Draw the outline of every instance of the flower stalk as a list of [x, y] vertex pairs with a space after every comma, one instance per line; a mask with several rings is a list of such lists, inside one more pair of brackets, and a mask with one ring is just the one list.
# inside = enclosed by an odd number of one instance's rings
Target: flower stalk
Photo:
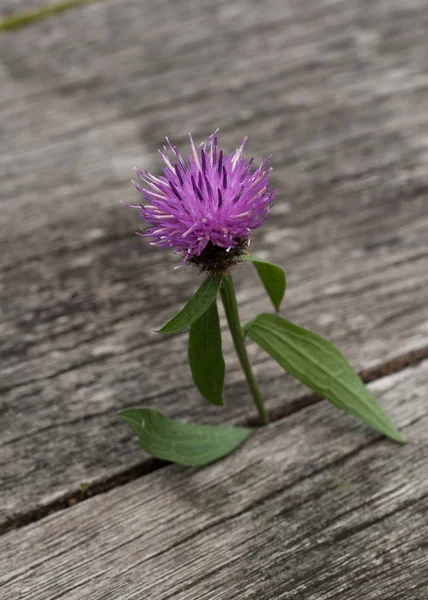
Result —
[[[197, 267], [207, 278], [181, 310], [160, 329], [158, 333], [170, 335], [189, 329], [188, 360], [194, 383], [203, 397], [216, 406], [222, 406], [225, 371], [217, 299], [220, 292], [233, 342], [262, 425], [268, 425], [268, 415], [249, 361], [245, 341], [246, 335], [276, 361], [288, 373], [337, 407], [360, 419], [382, 434], [400, 443], [406, 441], [338, 349], [320, 336], [286, 320], [279, 313], [286, 286], [285, 273], [279, 266], [247, 253], [252, 234], [266, 219], [277, 192], [269, 183], [269, 158], [263, 158], [257, 169], [242, 156], [246, 137], [235, 151], [229, 155], [218, 149], [216, 132], [196, 147], [190, 135], [191, 153], [186, 160], [169, 141], [160, 152], [165, 164], [162, 175], [157, 176], [136, 168], [136, 175], [145, 186], [133, 183], [144, 199], [144, 204], [127, 205], [140, 211], [140, 217], [149, 226], [140, 236], [149, 238], [151, 245], [173, 249], [182, 259], [180, 267], [186, 263]], [[253, 428], [205, 425], [181, 422], [148, 408], [122, 410], [121, 415], [139, 437], [141, 448], [157, 458], [191, 466], [204, 465], [227, 455], [252, 434]], [[275, 314], [261, 313], [241, 326], [231, 270], [242, 261], [252, 263], [275, 309]]]
[[220, 288], [220, 292], [228, 324], [239, 360], [245, 375], [253, 400], [258, 412], [261, 425], [267, 425], [269, 421], [262, 397], [252, 370], [245, 344], [241, 328], [236, 297], [232, 276], [227, 274], [223, 279]]

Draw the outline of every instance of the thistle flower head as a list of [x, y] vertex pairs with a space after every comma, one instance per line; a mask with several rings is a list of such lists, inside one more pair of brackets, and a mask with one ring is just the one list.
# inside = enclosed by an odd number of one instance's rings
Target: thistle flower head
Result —
[[266, 218], [276, 193], [269, 184], [268, 178], [272, 169], [268, 166], [269, 158], [264, 158], [256, 169], [252, 170], [253, 159], [246, 161], [241, 154], [248, 138], [244, 138], [239, 148], [228, 156], [218, 149], [216, 132], [196, 148], [190, 134], [191, 154], [185, 161], [177, 148], [167, 140], [167, 145], [160, 152], [165, 164], [163, 174], [158, 177], [136, 168], [136, 174], [145, 185], [133, 182], [136, 188], [143, 196], [146, 203], [136, 206], [128, 205], [140, 209], [140, 218], [149, 224], [149, 228], [139, 235], [150, 237], [152, 245], [175, 248], [175, 253], [183, 256], [182, 264], [188, 261], [198, 266], [201, 270], [216, 273], [224, 272], [242, 255], [250, 241], [251, 232], [262, 224]]

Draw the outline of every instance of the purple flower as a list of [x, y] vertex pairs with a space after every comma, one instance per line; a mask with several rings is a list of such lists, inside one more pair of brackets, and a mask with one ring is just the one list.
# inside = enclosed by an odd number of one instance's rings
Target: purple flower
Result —
[[132, 207], [140, 209], [140, 218], [151, 226], [141, 235], [151, 237], [151, 245], [175, 248], [175, 253], [183, 256], [182, 264], [187, 261], [197, 264], [202, 270], [214, 272], [223, 271], [243, 253], [249, 243], [251, 231], [260, 226], [267, 217], [276, 193], [269, 184], [268, 178], [272, 168], [268, 166], [270, 157], [262, 160], [260, 165], [255, 171], [251, 170], [253, 159], [247, 162], [241, 155], [247, 138], [243, 140], [239, 148], [227, 156], [217, 146], [216, 132], [196, 148], [189, 133], [192, 152], [186, 162], [177, 149], [167, 140], [168, 146], [159, 151], [166, 165], [161, 176], [157, 177], [136, 168], [137, 177], [145, 183], [144, 187], [134, 182], [135, 187], [144, 197], [146, 204]]

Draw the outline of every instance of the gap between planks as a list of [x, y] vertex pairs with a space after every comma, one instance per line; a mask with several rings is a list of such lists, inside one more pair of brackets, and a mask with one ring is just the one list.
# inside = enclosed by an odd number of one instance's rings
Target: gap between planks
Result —
[[387, 600], [393, 599], [420, 600], [426, 587], [426, 501], [428, 490], [425, 470], [427, 453], [425, 388], [428, 360], [371, 384], [374, 392], [381, 395], [397, 424], [413, 443], [399, 447], [384, 440], [348, 419], [328, 403], [319, 403], [263, 429], [227, 459], [201, 469], [190, 469], [174, 466], [114, 490], [65, 513], [54, 514], [43, 521], [4, 536], [0, 558], [0, 582], [5, 600], [31, 595], [32, 600], [59, 598], [79, 600], [85, 595], [94, 600], [142, 598], [156, 600], [179, 600], [286, 599]]
[[[91, 485], [90, 490], [86, 491], [76, 489], [44, 506], [17, 515], [0, 525], [0, 535], [38, 521], [51, 514], [67, 509], [74, 505], [128, 483], [169, 465], [171, 463], [155, 458], [145, 460], [129, 469], [124, 469]], [[395, 357], [383, 363], [370, 368], [364, 369], [358, 373], [366, 384], [416, 365], [428, 358], [428, 346]], [[280, 407], [275, 407], [268, 412], [270, 422], [278, 421], [309, 406], [321, 401], [320, 397], [312, 393], [308, 393]], [[257, 426], [256, 416], [242, 420], [236, 424], [243, 426]]]

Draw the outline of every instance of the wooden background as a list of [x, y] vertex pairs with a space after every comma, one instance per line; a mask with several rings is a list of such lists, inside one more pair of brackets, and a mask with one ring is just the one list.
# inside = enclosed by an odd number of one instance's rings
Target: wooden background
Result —
[[[428, 226], [428, 3], [422, 0], [239, 0], [235, 2], [188, 0], [103, 0], [0, 34], [0, 292], [1, 296], [0, 561], [0, 597], [5, 600], [102, 599], [267, 599], [428, 599], [428, 419], [427, 400], [428, 351], [427, 252]], [[274, 423], [225, 460], [201, 470], [166, 465], [144, 456], [131, 432], [116, 414], [125, 407], [151, 406], [183, 420], [244, 423], [255, 416], [226, 331], [223, 339], [228, 371], [225, 409], [206, 405], [192, 385], [186, 361], [186, 336], [159, 339], [152, 331], [177, 311], [200, 282], [194, 269], [172, 270], [178, 261], [166, 251], [150, 248], [132, 233], [139, 225], [137, 214], [119, 203], [137, 199], [129, 180], [134, 164], [156, 172], [161, 168], [157, 150], [166, 136], [183, 146], [189, 130], [199, 142], [219, 126], [221, 145], [230, 151], [248, 134], [247, 156], [273, 153], [273, 183], [280, 191], [270, 218], [254, 237], [253, 251], [280, 264], [288, 272], [284, 316], [331, 339], [349, 358], [411, 443], [405, 447], [394, 446], [290, 380], [252, 344], [248, 348]], [[242, 319], [269, 307], [267, 300], [249, 265], [236, 272]], [[39, 6], [37, 1], [3, 0], [0, 16]]]

